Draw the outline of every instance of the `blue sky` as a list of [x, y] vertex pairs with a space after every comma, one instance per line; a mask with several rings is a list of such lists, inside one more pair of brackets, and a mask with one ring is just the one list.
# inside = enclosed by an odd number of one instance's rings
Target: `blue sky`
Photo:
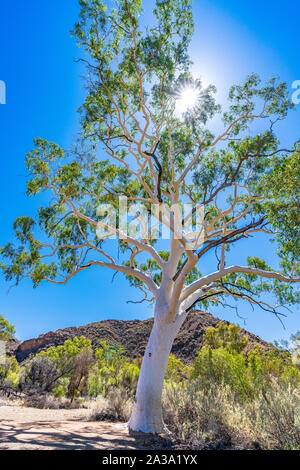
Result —
[[[2, 216], [0, 238], [0, 247], [11, 238], [13, 220], [20, 215], [33, 215], [40, 201], [26, 198], [24, 155], [32, 148], [32, 138], [39, 136], [55, 141], [66, 148], [71, 144], [78, 127], [78, 116], [76, 112], [84, 96], [82, 77], [84, 69], [72, 59], [80, 54], [69, 32], [77, 18], [78, 9], [76, 0], [43, 2], [35, 0], [24, 2], [7, 2], [1, 7], [0, 30], [0, 80], [5, 81], [7, 89], [7, 104], [0, 106], [0, 145], [1, 165], [0, 208]], [[205, 84], [213, 83], [217, 86], [219, 100], [223, 101], [230, 85], [243, 80], [250, 72], [258, 72], [264, 79], [277, 74], [290, 85], [296, 80], [300, 80], [300, 69], [299, 24], [300, 6], [297, 0], [290, 1], [284, 9], [282, 2], [252, 0], [252, 2], [207, 0], [203, 1], [196, 0], [194, 6], [196, 29], [194, 40], [191, 50], [195, 74], [202, 77]], [[55, 286], [44, 283], [36, 290], [28, 279], [13, 289], [2, 277], [0, 283], [0, 313], [16, 326], [17, 337], [23, 340], [58, 328], [80, 325], [109, 318], [122, 319], [144, 319], [151, 316], [152, 310], [144, 304], [126, 304], [127, 300], [139, 298], [139, 294], [129, 287], [125, 279], [119, 274], [112, 283], [112, 273], [105, 270], [95, 269], [80, 274], [65, 286]], [[242, 305], [239, 312], [248, 319], [244, 322], [230, 309], [219, 308], [213, 312], [220, 317], [237, 322], [267, 340], [286, 338], [300, 327], [299, 311], [294, 309], [284, 321], [286, 329], [271, 314]], [[281, 127], [280, 135], [283, 142], [288, 144], [299, 136], [300, 108]], [[249, 246], [250, 254], [266, 255], [267, 261], [272, 262], [272, 251], [269, 244], [259, 239]], [[242, 243], [234, 255], [236, 261], [244, 260], [245, 248]], [[147, 0], [147, 9], [152, 3]]]

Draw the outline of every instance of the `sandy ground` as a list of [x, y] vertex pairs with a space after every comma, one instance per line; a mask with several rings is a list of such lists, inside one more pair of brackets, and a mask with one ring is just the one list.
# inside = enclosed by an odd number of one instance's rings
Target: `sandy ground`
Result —
[[145, 449], [158, 448], [154, 438], [138, 437], [130, 436], [125, 423], [96, 422], [84, 421], [89, 411], [82, 409], [69, 410], [65, 409], [54, 410], [30, 408], [0, 402], [0, 450], [8, 449], [19, 450], [63, 450], [68, 449], [72, 450], [79, 449], [91, 450], [134, 449]]

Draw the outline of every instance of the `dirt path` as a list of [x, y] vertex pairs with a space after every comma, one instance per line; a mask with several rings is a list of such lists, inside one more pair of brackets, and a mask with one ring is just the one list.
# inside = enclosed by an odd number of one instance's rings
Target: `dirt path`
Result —
[[51, 450], [68, 449], [72, 450], [79, 449], [93, 450], [132, 449], [142, 449], [161, 448], [161, 445], [157, 448], [157, 440], [149, 438], [137, 438], [130, 436], [125, 423], [93, 422], [89, 422], [85, 421], [88, 411], [83, 409], [68, 410], [63, 409], [57, 410], [28, 408], [14, 405], [2, 405], [2, 407], [0, 402], [0, 450], [8, 449], [25, 450]]

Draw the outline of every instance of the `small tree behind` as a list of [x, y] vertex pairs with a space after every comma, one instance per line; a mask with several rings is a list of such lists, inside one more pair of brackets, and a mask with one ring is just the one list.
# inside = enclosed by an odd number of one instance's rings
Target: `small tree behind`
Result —
[[13, 325], [9, 324], [9, 323], [1, 314], [0, 316], [0, 341], [5, 341], [13, 338], [15, 334], [15, 329]]

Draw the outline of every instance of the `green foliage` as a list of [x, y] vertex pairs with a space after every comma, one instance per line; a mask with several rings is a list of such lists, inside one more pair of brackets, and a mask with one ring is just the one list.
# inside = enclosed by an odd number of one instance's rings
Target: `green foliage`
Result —
[[184, 379], [186, 379], [189, 373], [189, 367], [185, 365], [178, 359], [172, 354], [170, 354], [167, 365], [165, 375], [165, 381], [169, 381], [173, 383], [178, 382]]
[[54, 387], [52, 391], [52, 394], [56, 397], [60, 398], [64, 398], [67, 394], [69, 379], [67, 378], [60, 378], [59, 380], [59, 384]]
[[232, 353], [235, 352], [239, 353], [243, 351], [248, 344], [248, 340], [247, 336], [241, 334], [241, 329], [237, 326], [233, 324], [228, 325], [223, 322], [219, 322], [216, 327], [208, 327], [205, 332], [203, 339], [204, 345], [209, 347], [213, 349], [222, 348], [227, 350]]
[[15, 357], [6, 357], [5, 362], [0, 364], [0, 388], [1, 386], [5, 389], [11, 389], [11, 388], [15, 390], [17, 389], [19, 383], [20, 369], [19, 365]]
[[[274, 127], [286, 117], [292, 108], [287, 85], [274, 78], [263, 84], [256, 74], [249, 75], [243, 83], [233, 85], [229, 92], [227, 108], [221, 113], [225, 132], [218, 136], [213, 134], [209, 121], [222, 109], [215, 102], [215, 86], [203, 87], [200, 80], [192, 77], [189, 49], [194, 27], [191, 0], [153, 0], [153, 21], [145, 27], [142, 0], [118, 0], [112, 4], [103, 0], [80, 0], [79, 19], [72, 32], [84, 54], [88, 77], [86, 98], [80, 109], [81, 119], [80, 140], [72, 151], [66, 151], [57, 144], [39, 137], [34, 140], [34, 147], [26, 156], [26, 167], [28, 171], [27, 193], [30, 197], [45, 192], [49, 202], [39, 208], [37, 217], [19, 216], [14, 223], [16, 245], [9, 243], [0, 248], [1, 268], [7, 280], [19, 281], [29, 276], [35, 288], [44, 280], [63, 285], [79, 272], [97, 264], [124, 272], [115, 263], [109, 263], [106, 237], [99, 239], [96, 233], [97, 222], [103, 218], [96, 212], [100, 202], [114, 206], [119, 221], [118, 197], [123, 196], [134, 202], [142, 202], [150, 214], [150, 204], [162, 202], [168, 209], [175, 200], [181, 205], [190, 200], [205, 207], [205, 218], [217, 238], [209, 250], [221, 247], [222, 227], [225, 221], [228, 234], [244, 228], [255, 220], [262, 221], [256, 226], [274, 235], [282, 271], [289, 277], [297, 277], [299, 270], [295, 262], [299, 249], [299, 204], [297, 193], [299, 174], [299, 141], [287, 149], [282, 149]], [[224, 297], [229, 295], [246, 300], [253, 295], [257, 299], [265, 292], [274, 294], [281, 303], [293, 304], [299, 299], [293, 288], [294, 283], [271, 280], [260, 282], [260, 276], [232, 273], [214, 284]], [[122, 254], [121, 267], [133, 268], [125, 272], [132, 285], [144, 289], [144, 279], [150, 279], [160, 286], [163, 278], [160, 264], [148, 251], [131, 247], [121, 238], [118, 242]], [[183, 87], [192, 86], [199, 90], [200, 103], [195, 113], [178, 116], [173, 112]], [[185, 286], [201, 276], [201, 272], [194, 266], [185, 275]], [[224, 251], [235, 245], [246, 234], [246, 230], [229, 238]], [[219, 203], [221, 199], [234, 206], [234, 214], [231, 210], [221, 217]], [[248, 259], [249, 266], [258, 265], [274, 270], [255, 256]], [[169, 257], [170, 248], [158, 254], [163, 262]], [[177, 269], [181, 269], [187, 257], [185, 252], [178, 261]], [[148, 240], [146, 245], [153, 246], [158, 240]], [[212, 299], [200, 300], [205, 307]], [[137, 275], [141, 272], [149, 277]]]
[[51, 361], [58, 372], [57, 379], [53, 385], [55, 385], [53, 392], [55, 396], [69, 396], [72, 400], [79, 394], [84, 393], [88, 385], [89, 374], [94, 362], [93, 353], [91, 346], [91, 341], [86, 339], [83, 335], [79, 339], [76, 337], [72, 340], [66, 340], [63, 345], [49, 348], [45, 351], [40, 352], [37, 356], [37, 358], [45, 358]]
[[[176, 383], [197, 380], [203, 389], [208, 389], [213, 384], [217, 385], [225, 384], [242, 400], [252, 400], [257, 394], [266, 389], [274, 378], [281, 380], [296, 387], [300, 385], [300, 370], [293, 363], [292, 355], [287, 351], [282, 351], [274, 347], [266, 350], [259, 346], [250, 349], [247, 336], [243, 335], [240, 328], [234, 325], [221, 322], [214, 328], [210, 327], [206, 329], [203, 346], [199, 352], [192, 366], [186, 366], [181, 361], [171, 354], [168, 361], [165, 377], [166, 383]], [[76, 387], [76, 394], [86, 394], [95, 397], [99, 395], [106, 396], [111, 389], [125, 389], [130, 396], [134, 395], [139, 374], [139, 365], [137, 361], [132, 362], [125, 356], [123, 348], [110, 346], [106, 341], [101, 341], [100, 347], [96, 348], [93, 360], [89, 361], [81, 386]], [[74, 363], [74, 358], [80, 358], [85, 351], [91, 352], [91, 343], [84, 337], [66, 341], [63, 346], [53, 347], [37, 355], [41, 357], [48, 357], [62, 374], [52, 392], [57, 396], [72, 396], [70, 389], [70, 383], [76, 381], [80, 367], [80, 361]]]
[[[269, 162], [268, 167], [261, 179], [257, 183], [256, 189], [258, 194], [269, 194], [269, 199], [263, 204], [257, 204], [257, 211], [265, 212], [274, 227], [278, 232], [279, 255], [281, 259], [281, 265], [284, 272], [289, 273], [294, 265], [296, 265], [299, 257], [299, 229], [300, 223], [299, 200], [298, 187], [299, 189], [300, 163], [300, 145], [299, 142], [294, 146], [294, 150], [287, 155], [280, 154], [273, 156]], [[295, 274], [299, 273], [299, 267], [295, 266]]]
[[95, 354], [96, 363], [92, 372], [89, 378], [89, 382], [88, 393], [93, 396], [101, 394], [105, 397], [109, 390], [114, 387], [126, 389], [130, 394], [134, 394], [139, 374], [139, 368], [135, 363], [131, 363], [124, 355], [122, 348], [111, 348], [106, 341], [101, 341], [100, 347], [96, 349]]
[[5, 341], [3, 340], [7, 340], [13, 338], [15, 333], [15, 329], [13, 325], [9, 324], [9, 323], [1, 314], [0, 316], [0, 340]]
[[[147, 301], [158, 297], [156, 286], [166, 288], [164, 299], [170, 298], [174, 315], [179, 304], [184, 289], [202, 276], [196, 264], [207, 251], [218, 256], [221, 247], [222, 257], [217, 264], [218, 277], [203, 287], [206, 299], [201, 299], [202, 306], [229, 297], [251, 301], [274, 313], [278, 313], [261, 299], [264, 293], [275, 295], [279, 305], [294, 304], [300, 298], [294, 288], [299, 271], [296, 261], [299, 250], [299, 183], [300, 145], [298, 141], [287, 149], [282, 147], [274, 129], [293, 107], [286, 84], [273, 77], [264, 84], [256, 74], [249, 75], [243, 83], [231, 86], [225, 111], [215, 102], [215, 86], [203, 87], [201, 81], [192, 76], [189, 49], [194, 27], [191, 0], [153, 0], [153, 21], [149, 24], [141, 19], [143, 0], [79, 0], [80, 12], [72, 33], [82, 49], [87, 71], [87, 93], [80, 109], [81, 123], [80, 138], [71, 151], [66, 151], [57, 144], [42, 138], [35, 139], [33, 149], [26, 155], [27, 195], [33, 198], [43, 192], [44, 206], [39, 208], [37, 217], [21, 216], [14, 223], [16, 244], [8, 243], [0, 249], [1, 269], [8, 281], [31, 278], [35, 288], [44, 280], [63, 285], [81, 271], [97, 266], [124, 273], [135, 287], [140, 287]], [[166, 382], [183, 382], [186, 374], [206, 391], [212, 384], [226, 385], [240, 400], [253, 400], [257, 393], [263, 393], [275, 377], [284, 383], [299, 384], [299, 370], [288, 353], [279, 353], [276, 349], [246, 352], [247, 340], [236, 326], [221, 324], [206, 333], [203, 346], [190, 371], [171, 355], [167, 368]], [[38, 381], [42, 390], [50, 390], [58, 396], [67, 395], [73, 399], [77, 394], [106, 395], [114, 387], [122, 387], [132, 395], [139, 373], [138, 363], [131, 363], [120, 348], [114, 349], [104, 342], [93, 354], [90, 342], [83, 337], [41, 353], [24, 368], [22, 381], [32, 386]], [[117, 232], [120, 262], [112, 258], [111, 245], [106, 236], [97, 237], [97, 224], [104, 219], [97, 209], [100, 202], [116, 208], [116, 218], [120, 223], [119, 196], [144, 204], [149, 223], [151, 203], [162, 204], [168, 211], [174, 202], [182, 205], [188, 200], [205, 208], [205, 241], [200, 251], [181, 248], [174, 234], [169, 247], [162, 252], [153, 250], [158, 240], [125, 241]], [[224, 274], [225, 254], [240, 241], [258, 231], [270, 235], [275, 242], [283, 276], [256, 255], [248, 256], [248, 265]], [[199, 104], [194, 112], [189, 111], [180, 117], [175, 113], [176, 101], [183, 88], [193, 86], [199, 93]], [[212, 118], [221, 111], [224, 127], [219, 135], [214, 135]], [[0, 316], [0, 336], [9, 337], [14, 331]], [[176, 265], [174, 269], [161, 270], [171, 258]]]
[[193, 364], [191, 375], [191, 379], [197, 379], [203, 388], [208, 388], [213, 384], [224, 384], [229, 386], [242, 400], [247, 399], [252, 399], [259, 393], [267, 388], [273, 378], [279, 379], [294, 386], [300, 386], [300, 369], [294, 366], [292, 355], [287, 351], [281, 351], [273, 347], [267, 350], [257, 345], [245, 353], [245, 348], [248, 343], [248, 339], [241, 334], [240, 328], [234, 325], [228, 325], [221, 322], [214, 328], [207, 328], [204, 338], [204, 345], [198, 354]]
[[174, 434], [188, 445], [196, 445], [200, 449], [243, 448], [295, 450], [300, 446], [300, 368], [293, 361], [291, 352], [270, 346], [266, 351], [259, 345], [251, 349], [238, 327], [221, 322], [214, 328], [207, 328], [204, 338], [204, 344], [193, 363], [189, 378], [179, 383], [172, 381], [166, 382], [163, 397], [165, 422]]
[[252, 395], [253, 391], [251, 382], [247, 374], [248, 370], [245, 357], [241, 354], [234, 352], [230, 353], [227, 349], [221, 348], [213, 350], [204, 346], [199, 353], [195, 360], [191, 376], [193, 378], [199, 378], [203, 388], [209, 388], [212, 383], [227, 384], [242, 397], [245, 398]]
[[65, 341], [63, 345], [57, 346], [58, 347], [53, 346], [44, 351], [39, 352], [36, 357], [45, 357], [51, 360], [57, 367], [61, 368], [62, 364], [66, 363], [78, 355], [82, 352], [86, 350], [91, 350], [91, 341], [86, 339], [83, 335], [80, 338], [74, 337], [73, 341], [69, 339]]
[[25, 378], [29, 375], [35, 377], [38, 383], [38, 377], [42, 376], [44, 384], [44, 374], [36, 372], [36, 365], [34, 371], [32, 371], [32, 363], [35, 361], [43, 360], [48, 361], [45, 366], [50, 367], [53, 372], [51, 380], [51, 392], [57, 397], [69, 397], [73, 400], [76, 396], [81, 395], [97, 396], [100, 395], [106, 396], [110, 389], [115, 388], [121, 388], [127, 391], [128, 394], [133, 395], [135, 391], [140, 370], [138, 364], [129, 360], [124, 354], [123, 348], [110, 346], [106, 341], [101, 341], [99, 346], [93, 354], [90, 341], [83, 336], [79, 338], [76, 337], [72, 340], [66, 340], [63, 345], [50, 347], [45, 351], [38, 353], [27, 370], [22, 371]]

